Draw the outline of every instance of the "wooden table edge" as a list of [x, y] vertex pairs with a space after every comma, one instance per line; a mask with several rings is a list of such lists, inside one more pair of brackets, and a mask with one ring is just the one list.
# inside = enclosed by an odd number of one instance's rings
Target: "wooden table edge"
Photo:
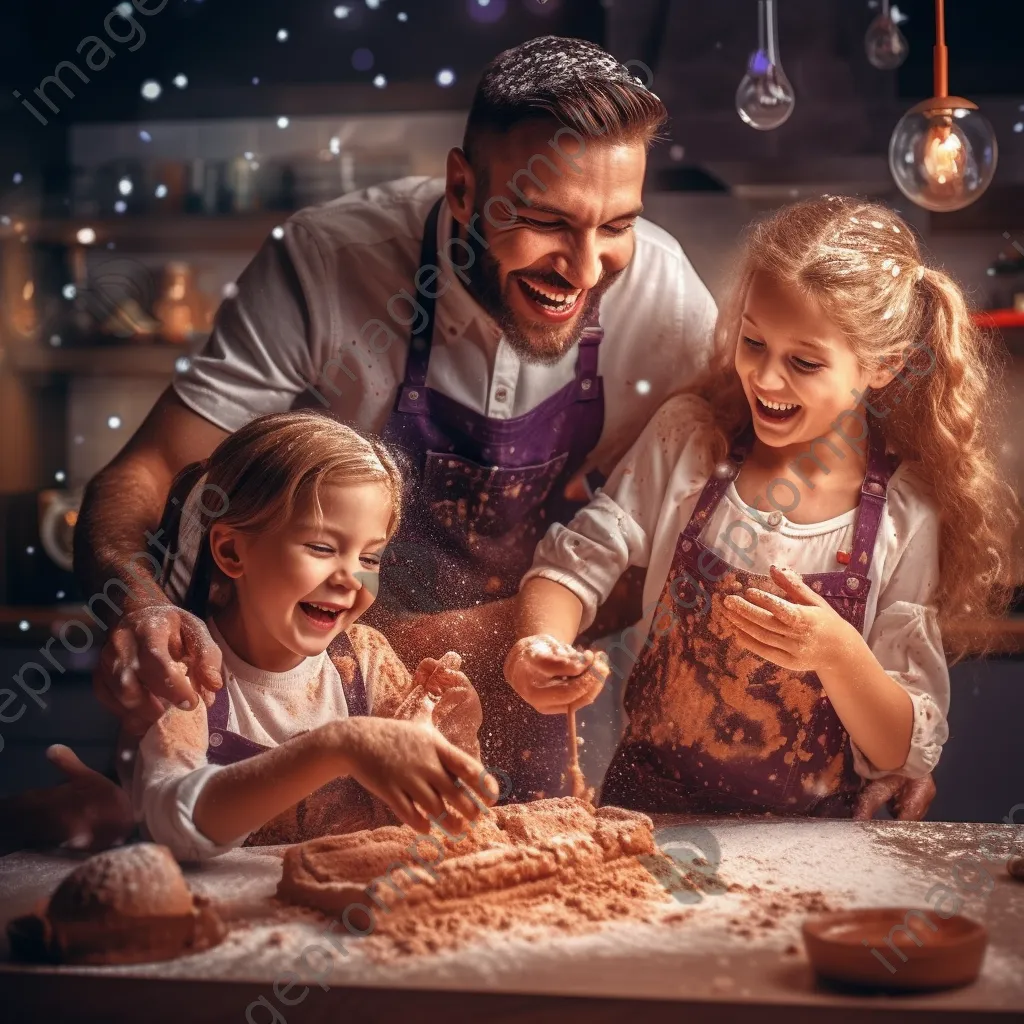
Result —
[[[132, 978], [40, 969], [27, 972], [0, 964], [0, 1003], [8, 1020], [22, 1020], [101, 1021], [105, 1024], [181, 1024], [213, 1024], [251, 1020], [251, 1024], [324, 1024], [414, 1020], [434, 1015], [445, 1024], [528, 1022], [535, 1024], [615, 1024], [642, 1015], [644, 1024], [817, 1024], [827, 1016], [829, 1024], [863, 1024], [880, 1016], [887, 1022], [970, 1022], [983, 1018], [1024, 1021], [1024, 1009], [980, 1009], [975, 1006], [941, 1008], [932, 1002], [901, 1006], [901, 998], [856, 997], [861, 1003], [810, 1003], [597, 997], [456, 990], [338, 986], [326, 992], [313, 985], [303, 1001], [287, 1008], [275, 998], [272, 983], [257, 981]], [[247, 1009], [262, 998], [265, 1005], [257, 1005], [249, 1019]], [[275, 1008], [280, 1016], [272, 1017], [268, 1006]]]

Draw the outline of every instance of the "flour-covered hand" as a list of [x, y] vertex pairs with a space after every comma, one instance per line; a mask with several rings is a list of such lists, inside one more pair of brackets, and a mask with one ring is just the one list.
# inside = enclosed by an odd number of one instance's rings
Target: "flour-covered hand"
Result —
[[186, 709], [195, 707], [201, 698], [209, 707], [222, 684], [221, 667], [222, 655], [202, 620], [173, 604], [153, 604], [124, 614], [113, 628], [102, 650], [93, 678], [94, 691], [100, 702], [117, 716], [129, 735], [141, 736], [162, 715], [167, 703]]
[[429, 818], [449, 814], [458, 825], [476, 820], [485, 805], [492, 805], [500, 788], [480, 762], [452, 744], [436, 729], [426, 723], [399, 721], [368, 716], [359, 716], [332, 723], [318, 731], [321, 741], [334, 748], [340, 756], [344, 774], [350, 774], [369, 792], [387, 804], [402, 823], [424, 833], [430, 830]]
[[767, 661], [793, 671], [818, 671], [824, 666], [835, 664], [852, 641], [859, 638], [859, 633], [794, 571], [771, 566], [771, 578], [788, 594], [786, 599], [756, 588], [747, 588], [742, 595], [728, 595], [722, 603], [724, 613], [737, 632], [736, 641]]
[[421, 686], [438, 698], [446, 689], [453, 687], [464, 687], [469, 685], [469, 680], [461, 670], [462, 660], [458, 653], [449, 650], [440, 659], [424, 658], [418, 665], [412, 680], [413, 688]]
[[505, 678], [522, 699], [544, 714], [565, 714], [570, 707], [578, 708], [592, 703], [601, 692], [609, 672], [607, 656], [603, 652], [581, 651], [548, 635], [539, 635], [521, 638], [509, 652], [504, 663]]
[[480, 758], [480, 749], [478, 735], [482, 720], [482, 710], [478, 694], [469, 679], [461, 670], [461, 657], [455, 652], [449, 651], [439, 659], [426, 658], [421, 661], [413, 677], [413, 689], [395, 714], [395, 718], [432, 723], [448, 740], [473, 757]]

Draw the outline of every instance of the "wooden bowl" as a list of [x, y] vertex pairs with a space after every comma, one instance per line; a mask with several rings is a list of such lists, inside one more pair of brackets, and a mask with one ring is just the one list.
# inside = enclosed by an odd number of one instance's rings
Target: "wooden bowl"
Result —
[[972, 983], [979, 974], [987, 943], [987, 932], [982, 924], [960, 915], [942, 919], [934, 911], [911, 908], [872, 908], [826, 914], [805, 920], [802, 928], [804, 941], [811, 964], [819, 976], [827, 980], [858, 987], [899, 991], [951, 988]]

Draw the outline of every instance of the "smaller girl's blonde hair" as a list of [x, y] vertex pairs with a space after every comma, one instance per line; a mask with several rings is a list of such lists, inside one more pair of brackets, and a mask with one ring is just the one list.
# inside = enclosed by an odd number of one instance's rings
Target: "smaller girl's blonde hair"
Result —
[[294, 411], [255, 418], [221, 442], [206, 461], [206, 488], [218, 495], [224, 508], [215, 521], [247, 533], [282, 528], [296, 513], [311, 504], [318, 521], [323, 518], [319, 500], [320, 488], [327, 483], [349, 485], [379, 481], [391, 498], [391, 512], [386, 534], [389, 541], [397, 530], [401, 519], [402, 478], [393, 456], [382, 442], [362, 435], [326, 414], [312, 411]]
[[[247, 533], [282, 528], [298, 512], [311, 506], [318, 523], [323, 521], [319, 497], [321, 487], [327, 484], [352, 485], [378, 481], [390, 496], [390, 514], [385, 537], [390, 541], [398, 529], [401, 516], [402, 476], [393, 456], [382, 442], [364, 436], [325, 414], [311, 411], [296, 411], [257, 417], [221, 442], [201, 467], [205, 469], [203, 493], [213, 492], [201, 503], [203, 536], [184, 604], [202, 618], [210, 606], [222, 607], [231, 599], [231, 582], [217, 567], [211, 555], [208, 534], [213, 521]], [[195, 464], [184, 469], [172, 486], [172, 494], [184, 477], [198, 470]]]

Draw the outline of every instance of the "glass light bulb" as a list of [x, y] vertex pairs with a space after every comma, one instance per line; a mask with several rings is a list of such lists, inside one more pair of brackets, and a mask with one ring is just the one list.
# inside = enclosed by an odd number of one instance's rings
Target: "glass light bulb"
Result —
[[992, 126], [977, 110], [957, 105], [955, 98], [950, 106], [927, 109], [912, 108], [898, 123], [891, 137], [889, 155], [890, 170], [897, 185], [907, 197], [921, 207], [936, 212], [948, 212], [964, 208], [981, 196], [992, 181], [998, 158], [998, 147]]
[[793, 88], [782, 68], [779, 57], [775, 0], [758, 0], [759, 24], [759, 47], [751, 56], [745, 74], [736, 92], [736, 110], [746, 124], [758, 130], [772, 130], [784, 123], [792, 114], [795, 102]]
[[889, 0], [883, 0], [882, 11], [870, 24], [865, 37], [865, 48], [868, 60], [875, 67], [881, 70], [893, 70], [903, 64], [909, 52], [907, 41], [891, 16]]

